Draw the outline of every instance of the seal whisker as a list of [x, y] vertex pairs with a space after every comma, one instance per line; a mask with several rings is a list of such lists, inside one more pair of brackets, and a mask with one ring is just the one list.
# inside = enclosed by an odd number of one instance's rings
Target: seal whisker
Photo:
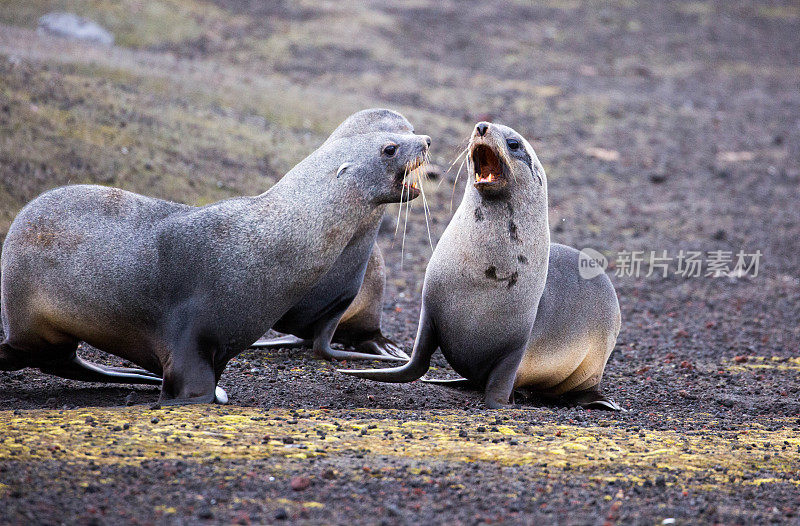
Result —
[[424, 190], [424, 186], [423, 182], [420, 182], [420, 186], [421, 194], [423, 202], [423, 210], [425, 218], [427, 231], [431, 250], [433, 250], [432, 238], [430, 230], [430, 224], [428, 219], [429, 213], [429, 208], [425, 194]]
[[398, 216], [396, 224], [396, 227], [394, 235], [395, 239], [399, 229], [400, 219], [402, 211], [403, 202], [403, 198], [405, 190], [405, 185], [404, 181], [407, 174], [407, 166], [404, 173], [401, 189], [401, 194], [398, 212]]
[[463, 167], [465, 162], [467, 161], [467, 158], [464, 158], [461, 163], [456, 174], [451, 194], [450, 211], [451, 214], [452, 212], [454, 195], [458, 179], [458, 178]]
[[404, 247], [406, 235], [408, 219], [410, 206], [411, 206], [410, 189], [409, 190], [409, 198], [406, 203], [406, 211], [401, 246], [401, 269], [403, 268], [404, 260]]
[[468, 147], [467, 147], [459, 153], [452, 163], [450, 164], [448, 168], [445, 172], [443, 178], [442, 176], [442, 181], [440, 181], [439, 186], [443, 182], [446, 177], [445, 176], [449, 173], [452, 168], [468, 151]]

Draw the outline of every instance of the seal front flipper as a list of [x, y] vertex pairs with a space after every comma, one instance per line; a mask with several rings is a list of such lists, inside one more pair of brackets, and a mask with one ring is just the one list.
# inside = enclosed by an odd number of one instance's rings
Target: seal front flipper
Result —
[[[357, 352], [350, 352], [340, 359], [361, 359], [362, 355], [367, 357], [365, 359], [379, 360], [383, 359], [390, 360], [398, 360], [407, 361], [409, 357], [398, 345], [391, 340], [381, 335], [377, 335], [376, 337], [359, 343], [356, 348]], [[305, 349], [313, 347], [313, 340], [300, 338], [292, 335], [284, 335], [284, 336], [272, 338], [261, 338], [251, 345], [252, 348], [269, 349]], [[335, 351], [329, 355], [332, 359], [336, 353]]]
[[523, 348], [519, 350], [514, 351], [503, 357], [489, 374], [485, 390], [485, 400], [486, 406], [490, 409], [496, 409], [509, 408], [513, 407], [513, 391], [516, 374], [523, 356], [525, 349]]
[[[217, 394], [216, 388], [219, 377], [227, 364], [227, 359], [223, 359], [219, 347], [202, 337], [204, 330], [200, 325], [177, 325], [168, 345], [170, 360], [165, 364], [162, 387], [158, 403], [162, 405], [178, 405], [216, 402]], [[188, 309], [174, 313], [176, 318], [185, 315], [190, 315]], [[216, 357], [216, 361], [212, 363], [212, 357]]]
[[315, 331], [313, 349], [314, 353], [321, 358], [331, 360], [346, 360], [350, 359], [357, 360], [365, 359], [370, 360], [401, 361], [406, 361], [406, 359], [390, 355], [374, 355], [350, 351], [336, 350], [331, 347], [331, 341], [341, 316], [341, 315], [332, 317], [321, 323], [317, 330]]
[[331, 360], [371, 360], [394, 361], [399, 361], [404, 362], [408, 359], [402, 357], [387, 355], [377, 355], [348, 351], [339, 350], [328, 347], [328, 348], [320, 352], [318, 356]]

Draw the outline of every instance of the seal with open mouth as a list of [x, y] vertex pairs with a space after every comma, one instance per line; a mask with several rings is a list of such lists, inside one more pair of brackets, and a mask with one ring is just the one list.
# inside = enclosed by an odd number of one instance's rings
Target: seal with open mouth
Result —
[[[204, 403], [227, 398], [215, 388], [228, 361], [253, 343], [305, 297], [316, 284], [328, 274], [377, 209], [414, 194], [404, 182], [407, 167], [423, 162], [430, 139], [419, 134], [364, 129], [332, 138], [296, 166], [268, 191], [258, 196], [229, 199], [200, 208], [151, 198], [118, 189], [88, 185], [65, 186], [46, 192], [24, 207], [12, 224], [2, 248], [0, 298], [5, 339], [0, 345], [0, 370], [34, 367], [58, 376], [87, 381], [161, 384], [160, 403]], [[80, 341], [131, 361], [143, 369], [110, 368], [86, 362], [75, 354]], [[339, 318], [331, 315], [319, 330], [320, 340], [329, 342]], [[364, 266], [372, 245], [367, 237], [362, 249]], [[343, 313], [350, 300], [343, 296], [336, 306]], [[357, 288], [361, 278], [350, 275]]]
[[488, 408], [508, 407], [517, 388], [591, 407], [619, 410], [618, 406], [600, 393], [599, 384], [620, 328], [620, 309], [614, 289], [605, 273], [587, 280], [580, 277], [578, 250], [550, 242], [547, 209], [547, 183], [545, 173], [529, 143], [511, 128], [485, 122], [477, 123], [468, 150], [468, 172], [473, 179], [466, 189], [462, 202], [435, 249], [426, 271], [418, 331], [410, 362], [400, 367], [370, 370], [341, 370], [347, 374], [385, 382], [410, 382], [423, 376], [428, 369], [432, 353], [439, 347], [454, 370], [464, 378], [454, 383], [465, 383], [483, 388]]

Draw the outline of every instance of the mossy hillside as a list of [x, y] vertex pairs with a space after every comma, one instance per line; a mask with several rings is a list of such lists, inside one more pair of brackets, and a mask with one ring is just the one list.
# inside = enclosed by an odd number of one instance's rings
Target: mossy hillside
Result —
[[35, 28], [39, 16], [52, 11], [70, 11], [95, 21], [113, 33], [117, 45], [139, 48], [152, 47], [196, 39], [215, 31], [221, 31], [241, 26], [243, 19], [234, 17], [215, 7], [212, 3], [189, 0], [160, 0], [150, 1], [128, 0], [119, 1], [99, 0], [35, 0], [23, 2], [4, 2], [0, 14], [1, 23]]
[[289, 162], [282, 162], [276, 167], [269, 152], [275, 149], [271, 134], [264, 132], [264, 119], [250, 119], [212, 104], [188, 105], [182, 102], [181, 94], [159, 89], [144, 79], [127, 75], [124, 71], [16, 64], [0, 59], [0, 178], [3, 184], [0, 190], [0, 230], [4, 231], [23, 204], [43, 191], [56, 186], [73, 183], [95, 183], [111, 185], [154, 196], [195, 204], [204, 204], [235, 195], [262, 193], [272, 185]]

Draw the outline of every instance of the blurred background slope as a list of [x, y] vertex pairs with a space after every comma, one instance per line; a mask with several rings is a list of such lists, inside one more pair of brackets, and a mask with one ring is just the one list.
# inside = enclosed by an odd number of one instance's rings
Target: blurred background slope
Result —
[[[796, 3], [712, 2], [401, 2], [388, 7], [382, 2], [297, 2], [138, 0], [2, 1], [0, 16], [0, 232], [4, 232], [19, 207], [43, 190], [64, 183], [98, 182], [198, 205], [242, 193], [260, 193], [313, 148], [350, 112], [369, 106], [387, 106], [405, 113], [420, 130], [434, 137], [435, 162], [447, 167], [475, 121], [486, 118], [508, 123], [532, 140], [554, 184], [576, 192], [588, 202], [574, 211], [598, 225], [605, 209], [644, 205], [665, 224], [664, 235], [695, 233], [670, 216], [671, 201], [706, 209], [721, 184], [768, 194], [790, 208], [780, 193], [771, 194], [769, 181], [797, 183], [799, 8]], [[70, 11], [99, 23], [116, 37], [116, 47], [108, 48], [36, 34], [37, 18], [53, 10]], [[735, 227], [743, 203], [732, 204], [712, 219], [711, 231]], [[736, 163], [719, 152], [753, 152]], [[658, 202], [652, 202], [652, 186], [661, 183]], [[553, 205], [557, 213], [565, 196], [555, 193]], [[591, 202], [603, 198], [600, 211]]]

